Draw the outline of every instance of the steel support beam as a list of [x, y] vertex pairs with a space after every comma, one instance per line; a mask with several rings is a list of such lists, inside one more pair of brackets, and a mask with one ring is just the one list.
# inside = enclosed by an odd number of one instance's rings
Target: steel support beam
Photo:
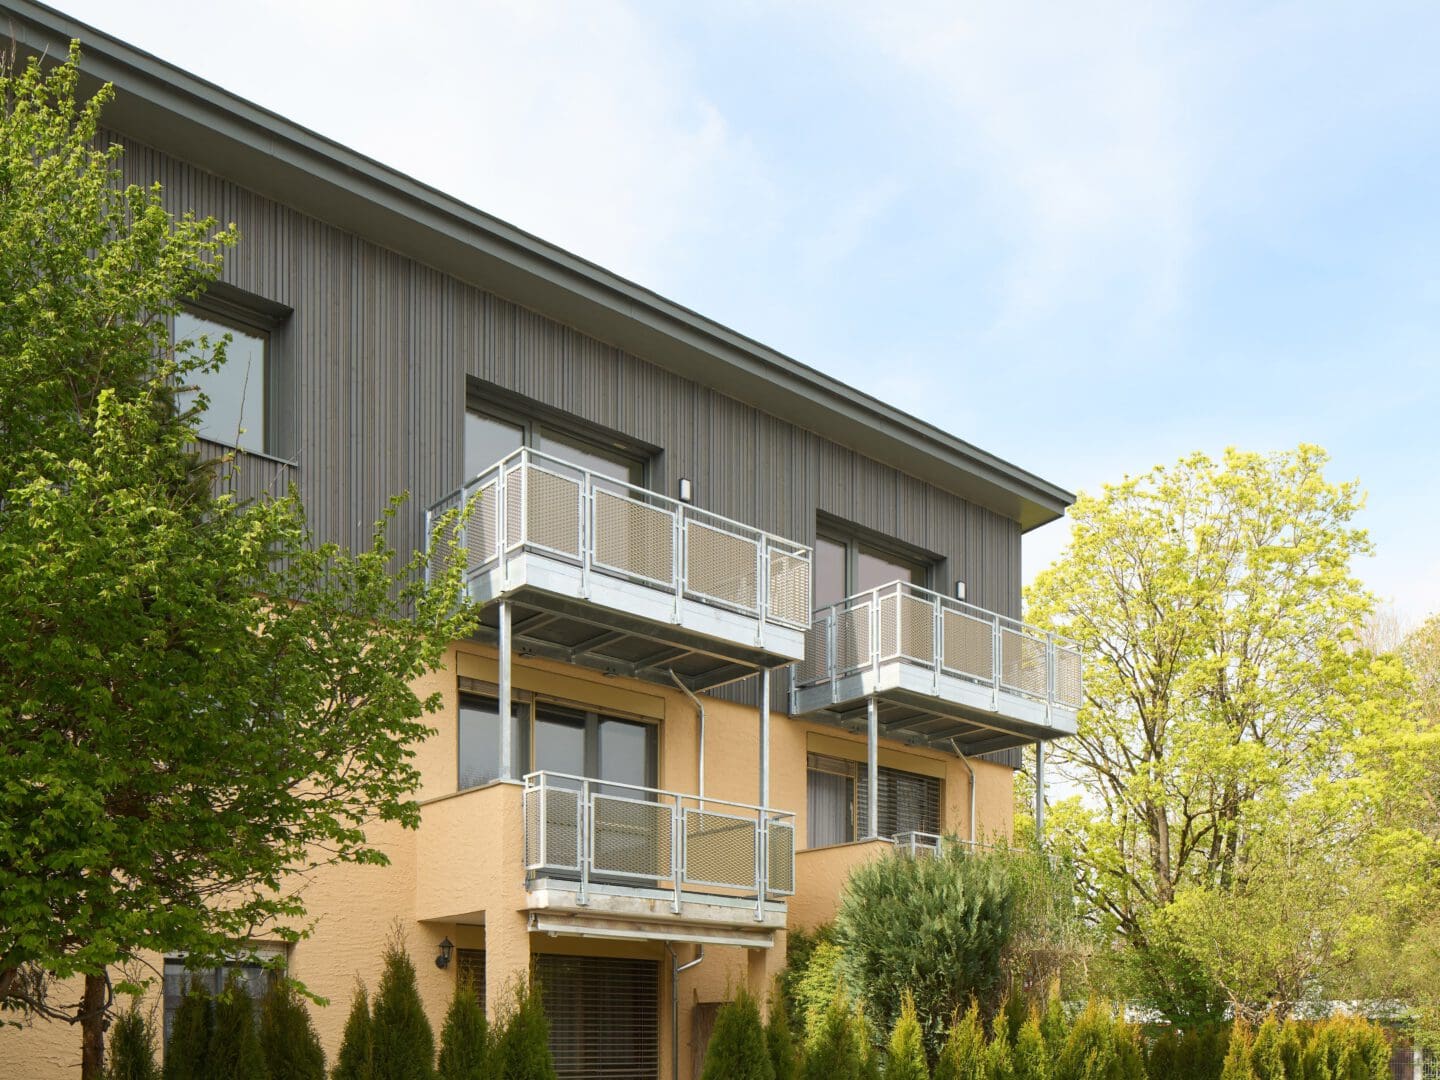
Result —
[[770, 669], [762, 669], [760, 673], [759, 732], [759, 804], [762, 809], [769, 809], [770, 768]]
[[879, 711], [877, 699], [872, 695], [867, 701], [867, 781], [868, 787], [866, 833], [865, 839], [875, 839], [878, 835], [878, 808], [879, 802], [878, 779], [878, 757]]
[[498, 705], [500, 729], [500, 774], [503, 779], [514, 779], [514, 751], [512, 729], [512, 669], [513, 651], [511, 609], [509, 601], [503, 599], [499, 602], [498, 619]]

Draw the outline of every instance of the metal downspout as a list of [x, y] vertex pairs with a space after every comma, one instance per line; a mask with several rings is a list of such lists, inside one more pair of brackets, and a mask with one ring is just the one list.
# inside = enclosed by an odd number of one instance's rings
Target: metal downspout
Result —
[[957, 738], [951, 738], [950, 742], [954, 751], [959, 758], [969, 774], [968, 842], [973, 847], [976, 840], [975, 813], [976, 809], [976, 778], [973, 768], [965, 754], [958, 748]]
[[678, 1061], [679, 1043], [678, 1021], [679, 1015], [679, 981], [682, 973], [700, 964], [705, 956], [704, 944], [699, 945], [697, 954], [694, 959], [682, 965], [678, 965], [678, 957], [671, 942], [666, 941], [666, 947], [672, 961], [672, 1000], [671, 1004], [672, 1022], [672, 1080], [679, 1080], [679, 1065]]
[[867, 786], [868, 790], [866, 832], [865, 839], [870, 840], [876, 839], [878, 835], [878, 805], [879, 801], [878, 778], [878, 700], [872, 695], [867, 702]]
[[679, 689], [687, 695], [696, 708], [698, 719], [698, 800], [702, 811], [704, 806], [705, 790], [705, 737], [706, 719], [705, 708], [702, 701], [689, 687], [684, 684], [672, 669], [667, 669], [672, 680]]

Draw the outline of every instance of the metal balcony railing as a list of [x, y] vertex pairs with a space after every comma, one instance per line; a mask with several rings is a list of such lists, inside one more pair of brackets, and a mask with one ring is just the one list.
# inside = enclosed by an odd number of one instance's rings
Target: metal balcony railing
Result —
[[427, 510], [426, 533], [429, 541], [434, 520], [456, 507], [471, 507], [463, 536], [431, 539], [430, 562], [455, 558], [463, 546], [467, 580], [502, 563], [507, 554], [530, 550], [580, 567], [583, 582], [592, 574], [603, 574], [666, 591], [677, 599], [691, 599], [803, 631], [810, 624], [811, 552], [808, 547], [527, 448], [515, 451]]
[[579, 902], [587, 905], [597, 884], [614, 883], [669, 890], [672, 910], [678, 913], [686, 893], [754, 895], [758, 920], [766, 899], [794, 893], [794, 814], [751, 805], [544, 771], [525, 776], [524, 817], [526, 870], [532, 874], [577, 880]]
[[819, 685], [894, 661], [919, 666], [937, 675], [955, 676], [1072, 711], [1078, 709], [1082, 700], [1082, 655], [1078, 647], [1058, 636], [906, 582], [896, 581], [851, 597], [816, 613], [807, 635], [806, 658], [796, 669], [795, 686], [802, 688]]

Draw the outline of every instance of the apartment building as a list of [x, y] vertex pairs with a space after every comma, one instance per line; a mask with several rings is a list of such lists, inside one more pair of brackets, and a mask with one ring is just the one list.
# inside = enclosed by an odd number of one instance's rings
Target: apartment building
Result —
[[[978, 841], [1010, 835], [1014, 769], [1074, 728], [1082, 675], [1076, 650], [1019, 622], [1021, 536], [1065, 511], [1065, 490], [686, 309], [57, 12], [19, 0], [0, 0], [0, 16], [25, 52], [58, 56], [79, 37], [86, 71], [119, 91], [106, 117], [130, 182], [161, 182], [169, 207], [238, 223], [243, 239], [217, 288], [183, 317], [176, 333], [231, 332], [231, 367], [215, 382], [206, 448], [217, 455], [239, 442], [246, 496], [297, 483], [319, 538], [359, 545], [391, 494], [410, 492], [402, 545], [423, 547], [439, 514], [464, 506], [465, 532], [435, 544], [430, 561], [464, 559], [467, 592], [483, 606], [483, 630], [454, 646], [426, 688], [444, 695], [435, 736], [420, 746], [422, 825], [382, 835], [391, 866], [332, 868], [304, 886], [317, 930], [286, 954], [290, 971], [333, 1004], [314, 1013], [332, 1059], [356, 976], [375, 987], [382, 944], [398, 919], [420, 968], [421, 990], [436, 1026], [458, 979], [495, 1008], [519, 973], [541, 980], [562, 1077], [694, 1076], [714, 1009], [743, 984], [762, 996], [784, 962], [787, 932], [829, 920], [847, 873], [862, 861], [949, 835]], [[0, 1030], [0, 1075], [65, 1077], [79, 1059], [73, 1030]], [[155, 1001], [167, 1017], [181, 984], [182, 958], [155, 957], [167, 978]]]

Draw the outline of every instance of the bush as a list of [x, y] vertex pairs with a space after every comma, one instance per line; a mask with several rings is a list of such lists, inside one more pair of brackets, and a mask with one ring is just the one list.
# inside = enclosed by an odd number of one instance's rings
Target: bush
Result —
[[888, 1031], [899, 1016], [903, 991], [911, 991], [930, 1057], [938, 1053], [947, 1020], [973, 997], [989, 1012], [997, 1005], [1002, 982], [1002, 957], [1012, 934], [1018, 891], [1006, 853], [967, 854], [953, 845], [932, 857], [914, 858], [899, 853], [862, 865], [850, 876], [834, 928], [844, 982], [865, 1004], [868, 1016]]
[[266, 1080], [266, 1068], [256, 1029], [254, 1002], [239, 981], [233, 978], [215, 1002], [213, 1028], [207, 1055], [207, 1080]]
[[1359, 1019], [1336, 1017], [1321, 1022], [1314, 1026], [1303, 1053], [1305, 1080], [1386, 1080], [1390, 1076], [1389, 1067], [1390, 1048], [1383, 1031], [1378, 1026]]
[[159, 1080], [160, 1072], [155, 1060], [155, 1035], [154, 1028], [148, 1017], [140, 1013], [136, 1004], [132, 1003], [130, 1008], [117, 1016], [109, 1032], [109, 1062], [106, 1072], [106, 1080]]
[[758, 1007], [753, 997], [742, 988], [734, 999], [722, 1006], [717, 1015], [714, 1028], [705, 1057], [702, 1080], [774, 1080], [774, 1069]]
[[173, 1019], [171, 1034], [165, 1049], [163, 1075], [164, 1080], [209, 1080], [208, 1056], [214, 1019], [213, 1004], [209, 994], [193, 982], [188, 992], [184, 995]]
[[925, 1055], [922, 1032], [916, 1015], [913, 997], [907, 992], [903, 995], [900, 1015], [893, 1029], [889, 1043], [887, 1063], [885, 1074], [886, 1080], [929, 1080], [929, 1072]]
[[1220, 1076], [1222, 1080], [1255, 1080], [1256, 1075], [1251, 1064], [1253, 1041], [1249, 1028], [1243, 1021], [1237, 1020], [1232, 1029], [1227, 1052], [1224, 1058]]
[[866, 1042], [864, 1023], [851, 1002], [837, 994], [816, 1024], [806, 1046], [802, 1080], [863, 1080], [875, 1070], [875, 1062]]
[[[1039, 1012], [1032, 1010], [1016, 1034], [1013, 1058], [1013, 1080], [1051, 1080], [1050, 1058], [1041, 1030]], [[1151, 1073], [1152, 1080], [1169, 1074]]]
[[371, 1026], [371, 1063], [373, 1080], [433, 1080], [435, 1051], [433, 1031], [426, 1016], [418, 993], [415, 969], [397, 933], [387, 945], [384, 955], [384, 969], [374, 1002]]
[[772, 994], [769, 1017], [765, 1030], [767, 1046], [776, 1080], [799, 1080], [802, 1065], [800, 1048], [789, 1021], [789, 1011], [782, 983], [777, 983], [776, 991]]
[[967, 1011], [956, 1016], [938, 1056], [934, 1072], [934, 1080], [987, 1080], [986, 1044], [977, 1004], [972, 1000]]
[[492, 1044], [485, 1014], [473, 989], [458, 982], [442, 1028], [437, 1074], [440, 1080], [492, 1080]]
[[281, 981], [271, 988], [262, 1001], [259, 1032], [259, 1042], [270, 1080], [325, 1080], [325, 1056], [305, 1003], [290, 984]]
[[1256, 1031], [1250, 1047], [1249, 1059], [1251, 1071], [1256, 1080], [1287, 1080], [1283, 1050], [1284, 1028], [1275, 1019], [1273, 1015], [1268, 1015]]
[[557, 1080], [552, 1057], [548, 1045], [549, 1026], [543, 1010], [540, 987], [522, 979], [515, 983], [511, 1007], [504, 1020], [503, 1029], [495, 1036], [494, 1069], [503, 1080]]
[[1053, 1068], [1054, 1080], [1146, 1080], [1144, 1064], [1137, 1029], [1092, 1000], [1073, 1024]]
[[346, 1021], [336, 1065], [331, 1075], [331, 1080], [372, 1080], [372, 1021], [367, 992], [363, 984], [357, 983], [352, 999], [352, 1005]]

